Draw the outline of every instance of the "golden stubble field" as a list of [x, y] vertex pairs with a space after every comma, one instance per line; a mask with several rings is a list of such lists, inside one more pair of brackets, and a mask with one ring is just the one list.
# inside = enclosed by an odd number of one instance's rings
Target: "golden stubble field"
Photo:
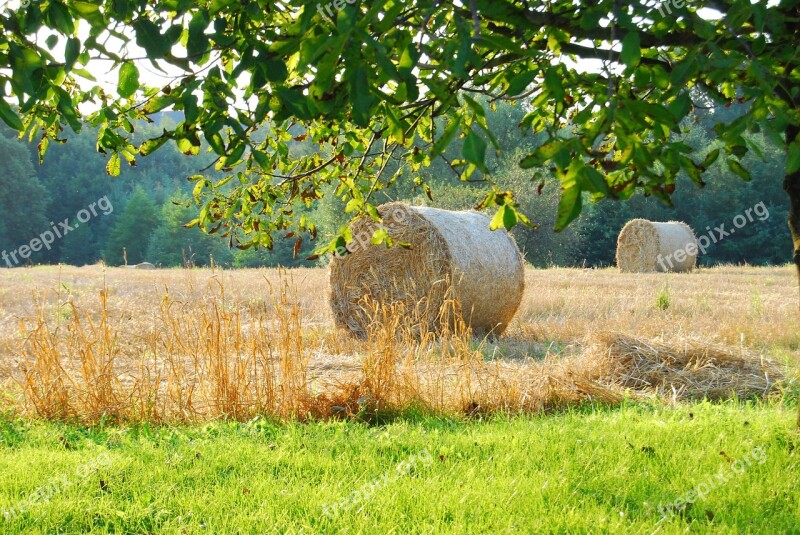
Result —
[[793, 376], [800, 343], [797, 279], [791, 267], [717, 267], [686, 274], [622, 274], [613, 269], [527, 269], [525, 294], [515, 319], [501, 340], [475, 340], [457, 329], [439, 338], [411, 339], [403, 335], [403, 313], [386, 308], [365, 341], [334, 328], [328, 304], [328, 272], [323, 268], [230, 270], [178, 269], [148, 271], [99, 267], [50, 266], [0, 270], [0, 408], [48, 418], [189, 421], [217, 417], [248, 418], [260, 413], [280, 417], [357, 417], [384, 409], [415, 406], [438, 411], [536, 411], [585, 401], [614, 402], [631, 395], [668, 395], [672, 398], [764, 394], [780, 385], [779, 362]]

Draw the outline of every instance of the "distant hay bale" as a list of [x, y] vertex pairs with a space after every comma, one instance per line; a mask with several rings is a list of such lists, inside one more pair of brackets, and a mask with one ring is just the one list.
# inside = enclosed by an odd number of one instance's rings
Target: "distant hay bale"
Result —
[[125, 266], [129, 269], [141, 269], [150, 270], [155, 269], [155, 265], [151, 263], [147, 262], [143, 262], [138, 264]]
[[405, 325], [416, 332], [437, 332], [443, 321], [443, 304], [455, 301], [460, 304], [460, 312], [465, 322], [475, 333], [499, 335], [504, 331], [520, 304], [524, 287], [524, 271], [522, 257], [512, 237], [504, 230], [490, 231], [490, 218], [476, 211], [450, 211], [425, 207], [415, 207], [400, 203], [389, 203], [377, 208], [383, 221], [381, 225], [396, 244], [392, 247], [371, 244], [369, 240], [380, 224], [369, 218], [361, 218], [351, 225], [353, 241], [346, 246], [350, 254], [336, 256], [331, 265], [330, 277], [331, 291], [330, 301], [336, 325], [347, 329], [358, 336], [365, 336], [370, 323], [370, 313], [365, 308], [365, 301], [385, 305], [400, 303], [406, 312]]
[[697, 241], [693, 231], [687, 224], [678, 221], [662, 222], [653, 222], [643, 219], [633, 219], [624, 226], [618, 237], [616, 257], [617, 265], [620, 271], [632, 273], [663, 272], [681, 272], [690, 271], [695, 268], [698, 251]]

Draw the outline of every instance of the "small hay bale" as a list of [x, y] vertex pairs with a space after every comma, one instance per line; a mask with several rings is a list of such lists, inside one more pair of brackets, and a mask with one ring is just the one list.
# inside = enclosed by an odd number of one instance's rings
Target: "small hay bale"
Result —
[[659, 272], [686, 272], [695, 268], [698, 251], [697, 242], [694, 232], [686, 223], [676, 221], [664, 222], [653, 222], [643, 219], [633, 219], [624, 226], [618, 237], [616, 256], [617, 265], [621, 272], [636, 273]]
[[[512, 237], [505, 230], [489, 231], [489, 217], [475, 211], [450, 211], [432, 208], [410, 206], [403, 203], [388, 203], [377, 208], [383, 223], [378, 223], [369, 218], [360, 218], [351, 225], [353, 240], [347, 246], [349, 254], [336, 256], [331, 264], [330, 278], [331, 290], [330, 301], [336, 325], [347, 329], [358, 336], [366, 336], [371, 320], [368, 303], [380, 305], [401, 304], [406, 316], [404, 324], [418, 334], [439, 331], [446, 315], [443, 311], [448, 303], [459, 303], [462, 319], [475, 333], [499, 335], [504, 331], [520, 304], [524, 287], [524, 271], [522, 257]], [[391, 247], [370, 244], [370, 238], [381, 225], [396, 244]]]
[[138, 264], [124, 266], [129, 269], [143, 269], [150, 270], [155, 269], [155, 265], [151, 263], [147, 262], [143, 262]]

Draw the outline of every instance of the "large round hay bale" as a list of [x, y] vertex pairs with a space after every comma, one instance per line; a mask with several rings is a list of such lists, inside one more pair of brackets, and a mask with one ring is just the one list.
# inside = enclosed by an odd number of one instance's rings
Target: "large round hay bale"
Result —
[[686, 223], [676, 221], [664, 222], [654, 222], [644, 219], [633, 219], [624, 226], [618, 237], [616, 257], [618, 268], [623, 272], [639, 273], [646, 272], [682, 272], [691, 270], [695, 267], [698, 251], [697, 242], [694, 232]]
[[350, 254], [334, 256], [330, 273], [331, 293], [330, 300], [336, 325], [347, 329], [360, 337], [366, 334], [371, 317], [364, 307], [366, 301], [383, 304], [401, 303], [406, 313], [406, 326], [417, 332], [427, 330], [436, 333], [441, 326], [439, 313], [442, 305], [455, 299], [460, 305], [462, 317], [475, 333], [499, 335], [508, 326], [520, 303], [524, 287], [524, 273], [522, 257], [512, 237], [504, 230], [491, 231], [489, 217], [476, 211], [450, 211], [425, 207], [415, 207], [400, 203], [390, 203], [378, 207], [383, 227], [394, 242], [394, 246], [372, 245], [369, 241], [379, 224], [370, 218], [360, 218], [351, 225], [352, 241], [346, 246]]

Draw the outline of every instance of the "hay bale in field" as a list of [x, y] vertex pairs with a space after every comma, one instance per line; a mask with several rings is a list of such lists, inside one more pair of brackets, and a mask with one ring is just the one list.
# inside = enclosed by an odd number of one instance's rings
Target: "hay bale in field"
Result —
[[138, 264], [125, 266], [126, 268], [131, 269], [143, 269], [150, 270], [155, 269], [155, 265], [151, 263], [147, 262], [143, 262]]
[[617, 265], [620, 271], [633, 273], [660, 272], [685, 272], [695, 268], [698, 251], [697, 241], [693, 231], [687, 224], [678, 221], [662, 222], [653, 222], [643, 219], [633, 219], [624, 226], [618, 237], [616, 256]]
[[[443, 305], [457, 300], [463, 320], [476, 333], [501, 334], [513, 317], [520, 303], [524, 287], [524, 273], [522, 257], [512, 237], [505, 230], [489, 231], [490, 218], [476, 211], [450, 211], [425, 207], [415, 207], [400, 203], [389, 203], [377, 208], [383, 221], [380, 225], [395, 242], [395, 246], [371, 245], [370, 239], [379, 224], [370, 218], [357, 219], [351, 227], [353, 241], [346, 246], [350, 254], [336, 256], [331, 265], [330, 277], [331, 291], [330, 301], [336, 325], [347, 329], [359, 336], [364, 336], [368, 329], [371, 314], [365, 309], [365, 301], [384, 305], [401, 303], [407, 318], [405, 324], [418, 333], [438, 331], [441, 326]], [[407, 248], [396, 244], [408, 244]]]

